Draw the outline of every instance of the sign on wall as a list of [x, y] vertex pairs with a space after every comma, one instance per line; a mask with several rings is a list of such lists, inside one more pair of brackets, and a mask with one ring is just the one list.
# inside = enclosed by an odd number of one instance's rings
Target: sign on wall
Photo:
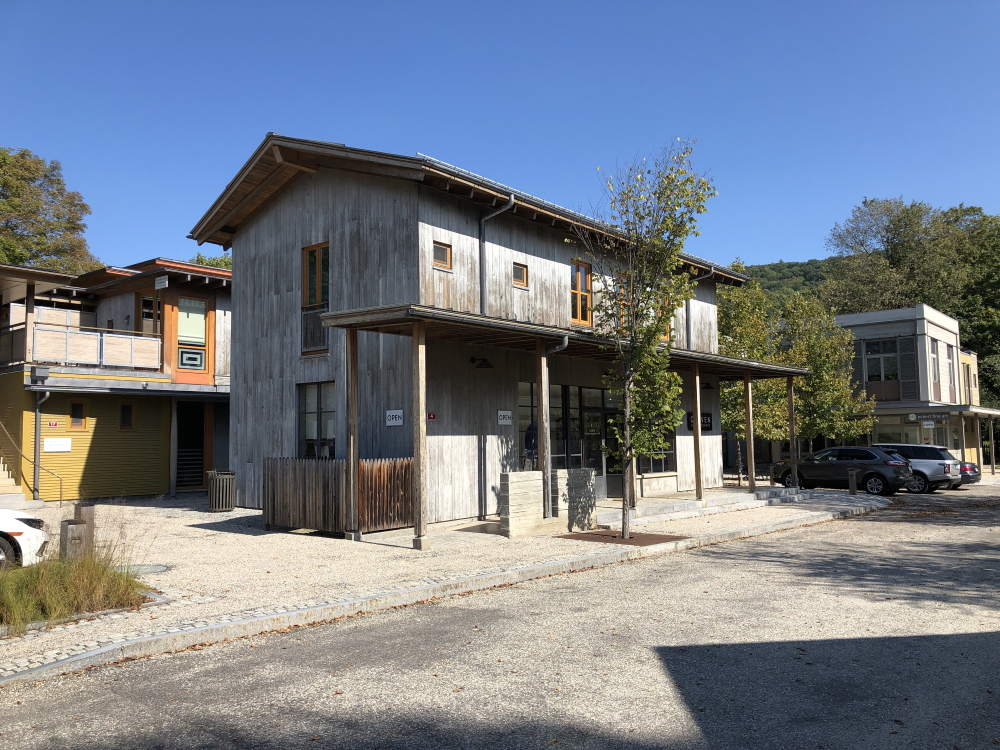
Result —
[[507, 426], [512, 425], [513, 421], [512, 416], [512, 411], [498, 410], [497, 415], [497, 421], [498, 425], [502, 425]]
[[386, 410], [385, 415], [385, 422], [386, 426], [404, 426], [404, 414], [403, 410]]
[[928, 420], [949, 421], [951, 416], [950, 412], [943, 412], [941, 413], [922, 413], [924, 414], [911, 413], [906, 416], [906, 421], [911, 422], [916, 422], [919, 420]]
[[935, 426], [935, 422], [931, 420], [932, 421], [923, 421], [921, 426], [925, 429], [933, 429]]
[[428, 412], [427, 415], [427, 420], [430, 421], [436, 421], [437, 417], [436, 418], [436, 413], [432, 412]]
[[59, 424], [58, 421], [49, 421], [46, 425], [50, 428], [58, 428]]
[[[712, 430], [712, 413], [701, 413], [701, 426], [702, 430]], [[693, 431], [693, 414], [690, 412], [687, 413], [687, 429]]]
[[71, 452], [71, 446], [72, 438], [43, 438], [43, 452]]
[[168, 276], [161, 276], [154, 279], [154, 289], [158, 290], [168, 287]]

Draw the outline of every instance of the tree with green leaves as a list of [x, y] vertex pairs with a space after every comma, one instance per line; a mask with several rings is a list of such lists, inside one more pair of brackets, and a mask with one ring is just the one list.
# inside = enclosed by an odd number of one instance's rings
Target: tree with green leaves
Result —
[[228, 269], [232, 270], [232, 256], [228, 253], [218, 256], [207, 256], [198, 251], [196, 258], [191, 258], [190, 262], [202, 265]]
[[32, 266], [73, 274], [79, 274], [102, 267], [101, 263], [90, 253], [84, 235], [86, 225], [82, 219], [92, 212], [79, 193], [67, 190], [59, 161], [47, 162], [26, 149], [17, 150], [0, 147], [0, 262], [13, 265]]
[[679, 257], [687, 237], [696, 236], [697, 221], [716, 192], [709, 179], [694, 171], [691, 159], [694, 143], [679, 141], [652, 158], [636, 160], [604, 177], [603, 190], [607, 208], [596, 212], [604, 227], [596, 230], [579, 229], [577, 234], [593, 270], [595, 299], [593, 307], [594, 330], [611, 342], [616, 366], [608, 375], [607, 385], [622, 399], [624, 414], [620, 425], [612, 428], [613, 446], [605, 450], [623, 463], [623, 480], [622, 538], [630, 537], [630, 510], [635, 504], [635, 462], [638, 455], [655, 453], [668, 445], [669, 435], [684, 415], [680, 407], [681, 383], [678, 374], [669, 371], [671, 322], [676, 309], [691, 295], [691, 280]]

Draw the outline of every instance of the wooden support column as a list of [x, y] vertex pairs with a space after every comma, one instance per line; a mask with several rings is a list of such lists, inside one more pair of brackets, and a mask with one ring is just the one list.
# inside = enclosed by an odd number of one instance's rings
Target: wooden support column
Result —
[[752, 393], [752, 381], [748, 370], [744, 375], [745, 434], [747, 449], [747, 472], [749, 493], [754, 494], [756, 490], [753, 416]]
[[412, 347], [413, 351], [412, 400], [413, 441], [414, 445], [413, 474], [413, 514], [415, 535], [413, 541], [413, 548], [419, 550], [430, 550], [430, 541], [427, 535], [428, 518], [427, 499], [426, 390], [426, 360], [425, 323], [416, 321], [413, 325]]
[[347, 443], [346, 457], [347, 461], [347, 498], [344, 521], [345, 536], [359, 531], [358, 520], [359, 487], [358, 469], [359, 456], [358, 351], [358, 331], [353, 329], [346, 329], [346, 375], [347, 387], [346, 391]]
[[996, 475], [996, 450], [994, 440], [994, 420], [992, 416], [988, 419], [988, 431], [990, 447], [991, 467], [991, 475]]
[[968, 461], [967, 454], [966, 426], [965, 421], [965, 416], [962, 414], [959, 415], [960, 429], [960, 443], [961, 459], [963, 462]]
[[542, 473], [543, 517], [548, 518], [552, 517], [551, 457], [549, 373], [547, 360], [546, 343], [539, 339], [536, 343], [536, 398], [538, 461], [538, 468]]
[[977, 416], [973, 415], [973, 419], [975, 423], [976, 431], [976, 440], [977, 460], [976, 462], [979, 466], [981, 472], [984, 462], [984, 455], [981, 428], [981, 419]]
[[35, 284], [30, 282], [26, 284], [25, 311], [25, 345], [24, 360], [27, 362], [33, 362], [34, 326], [36, 314], [35, 309]]
[[794, 398], [794, 393], [793, 376], [787, 377], [787, 402], [789, 425], [790, 449], [791, 475], [791, 483], [793, 487], [798, 487], [798, 470], [797, 441], [795, 425]]
[[704, 500], [704, 491], [702, 471], [701, 430], [701, 395], [700, 371], [698, 363], [693, 363], [691, 373], [691, 399], [695, 481], [696, 497], [700, 500]]

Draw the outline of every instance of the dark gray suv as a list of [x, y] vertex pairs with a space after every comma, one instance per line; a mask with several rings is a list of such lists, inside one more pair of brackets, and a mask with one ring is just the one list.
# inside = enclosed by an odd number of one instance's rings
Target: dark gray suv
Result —
[[[891, 495], [906, 487], [912, 478], [912, 472], [909, 462], [900, 455], [877, 448], [853, 447], [828, 448], [805, 457], [798, 462], [799, 486], [805, 489], [813, 487], [848, 487], [848, 469], [857, 469], [857, 487], [870, 494]], [[772, 477], [786, 487], [792, 487], [791, 462], [787, 460], [772, 465]]]

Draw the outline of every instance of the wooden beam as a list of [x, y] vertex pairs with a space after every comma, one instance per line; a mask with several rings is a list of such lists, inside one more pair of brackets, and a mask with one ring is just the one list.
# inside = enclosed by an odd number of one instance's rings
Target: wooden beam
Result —
[[991, 415], [989, 418], [989, 427], [988, 432], [989, 436], [991, 463], [991, 475], [996, 475], [996, 452], [994, 440], [994, 419]]
[[[285, 172], [285, 165], [279, 163], [277, 167], [255, 188], [244, 197], [207, 231], [202, 236], [208, 238], [225, 229], [230, 229], [229, 222], [233, 219], [275, 181], [279, 176]], [[199, 239], [197, 244], [201, 245], [205, 240]]]
[[427, 535], [428, 516], [427, 497], [426, 392], [426, 359], [425, 322], [413, 322], [412, 345], [413, 368], [412, 381], [412, 411], [414, 453], [413, 464], [413, 505], [414, 531], [413, 548], [419, 550], [430, 550], [430, 541]]
[[747, 450], [747, 470], [749, 493], [754, 494], [756, 489], [755, 478], [755, 461], [753, 415], [752, 394], [752, 383], [749, 372], [744, 372], [745, 435]]
[[704, 495], [704, 486], [702, 473], [701, 430], [701, 398], [700, 394], [701, 386], [699, 367], [697, 363], [693, 363], [691, 371], [691, 384], [692, 426], [694, 449], [694, 463], [696, 498], [702, 501], [702, 505], [705, 506]]
[[357, 532], [359, 516], [358, 510], [359, 490], [358, 482], [359, 438], [358, 396], [359, 392], [358, 375], [358, 331], [349, 328], [346, 332], [346, 356], [347, 384], [346, 401], [347, 423], [347, 448], [346, 452], [348, 480], [347, 500], [344, 518], [344, 527], [347, 532]]
[[272, 147], [272, 152], [276, 161], [280, 164], [303, 171], [311, 173], [318, 171], [319, 166], [315, 164], [299, 162], [284, 155], [281, 149], [277, 144]]
[[976, 442], [977, 458], [976, 462], [980, 467], [980, 471], [984, 463], [983, 456], [983, 447], [981, 431], [981, 419], [977, 416], [973, 415], [973, 419], [976, 427]]
[[787, 404], [789, 424], [790, 448], [791, 476], [791, 486], [798, 487], [798, 472], [797, 442], [794, 407], [794, 393], [793, 376], [787, 376]]
[[535, 350], [536, 354], [536, 418], [538, 457], [538, 467], [542, 474], [543, 517], [549, 519], [552, 515], [551, 470], [551, 451], [549, 413], [549, 376], [546, 347], [548, 342], [536, 338]]

